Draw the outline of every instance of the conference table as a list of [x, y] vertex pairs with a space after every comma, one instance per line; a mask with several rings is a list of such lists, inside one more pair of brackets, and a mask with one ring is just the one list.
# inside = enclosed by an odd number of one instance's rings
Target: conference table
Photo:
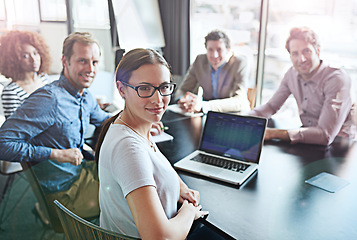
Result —
[[[327, 147], [317, 145], [295, 144], [279, 141], [266, 141], [263, 146], [258, 171], [246, 183], [239, 187], [181, 171], [177, 171], [183, 180], [190, 188], [200, 191], [202, 209], [210, 211], [207, 221], [231, 236], [235, 239], [305, 239], [357, 239], [357, 143], [347, 139], [338, 138], [334, 143]], [[162, 121], [169, 128], [166, 132], [175, 138], [171, 141], [162, 142], [157, 144], [160, 150], [169, 160], [173, 164], [193, 151], [198, 148], [201, 132], [205, 117], [186, 117], [168, 110], [164, 115]], [[333, 193], [306, 183], [305, 181], [323, 172], [329, 173], [348, 184]], [[328, 186], [333, 186], [334, 182], [328, 182]]]

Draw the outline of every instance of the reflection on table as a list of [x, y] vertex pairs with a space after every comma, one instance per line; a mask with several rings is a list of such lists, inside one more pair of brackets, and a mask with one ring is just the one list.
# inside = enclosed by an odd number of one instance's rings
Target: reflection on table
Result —
[[[263, 148], [258, 172], [244, 185], [239, 189], [234, 186], [184, 172], [178, 172], [183, 180], [192, 188], [200, 191], [202, 208], [210, 211], [208, 221], [237, 239], [357, 239], [357, 150], [357, 143], [344, 139], [338, 139], [328, 147], [313, 145], [299, 144], [293, 145], [289, 143], [276, 141], [265, 142]], [[168, 133], [174, 137], [173, 141], [159, 143], [158, 146], [164, 155], [169, 159], [172, 164], [198, 148], [202, 125], [206, 117], [199, 117], [189, 118], [167, 111], [163, 118], [164, 125], [169, 127]], [[346, 180], [351, 183], [334, 194], [309, 185], [304, 181], [322, 172], [327, 172]]]

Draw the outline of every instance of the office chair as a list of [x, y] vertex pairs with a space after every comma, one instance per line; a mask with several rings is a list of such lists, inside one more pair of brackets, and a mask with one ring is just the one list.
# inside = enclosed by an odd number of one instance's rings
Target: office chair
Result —
[[72, 212], [62, 205], [59, 201], [55, 200], [54, 203], [56, 206], [56, 210], [59, 218], [62, 224], [64, 232], [66, 236], [67, 240], [82, 240], [80, 239], [87, 240], [125, 240], [138, 239], [132, 237], [126, 236], [115, 232], [109, 231], [98, 226], [81, 218]]
[[[0, 172], [1, 174], [6, 176], [6, 180], [4, 186], [1, 197], [1, 210], [2, 208], [0, 215], [0, 230], [2, 226], [2, 225], [11, 214], [12, 213], [14, 209], [16, 209], [17, 205], [23, 198], [29, 189], [29, 186], [26, 187], [23, 192], [18, 199], [16, 204], [10, 209], [9, 210], [7, 206], [11, 192], [13, 188], [11, 187], [14, 181], [17, 174], [21, 172], [22, 172], [22, 168], [20, 164], [21, 163], [16, 163], [8, 162], [0, 160]], [[8, 212], [7, 216], [4, 212]]]
[[[57, 233], [63, 233], [62, 225], [55, 214], [56, 213], [51, 213], [45, 193], [44, 193], [37, 177], [33, 169], [32, 168], [32, 164], [29, 162], [21, 162], [21, 166], [23, 167], [24, 173], [30, 185], [39, 204], [39, 206], [44, 216], [48, 221], [49, 223], [49, 227], [50, 227]], [[35, 215], [38, 213], [39, 212], [33, 211]], [[35, 216], [37, 217], [41, 217], [42, 216]], [[45, 222], [44, 225], [46, 225]]]
[[248, 98], [250, 104], [250, 108], [253, 109], [255, 107], [256, 97], [256, 93], [257, 89], [255, 88], [248, 88], [247, 94], [247, 98]]
[[[8, 200], [12, 190], [11, 186], [13, 183], [17, 174], [21, 172], [23, 170], [20, 164], [21, 163], [13, 162], [9, 162], [0, 160], [0, 174], [5, 175], [6, 177], [6, 182], [5, 182], [0, 201], [2, 210], [1, 209], [0, 218], [0, 230], [2, 226], [2, 224], [10, 215], [15, 208], [17, 207], [17, 203], [19, 203], [27, 192], [29, 188], [29, 187], [25, 188], [24, 192], [22, 193], [17, 202], [10, 210], [7, 207]], [[2, 125], [5, 120], [5, 118], [2, 104], [2, 100], [0, 98], [0, 126]], [[2, 91], [3, 87], [4, 86], [5, 86], [10, 82], [6, 79], [2, 80], [0, 75], [0, 92]], [[7, 210], [8, 214], [6, 216], [4, 215]]]

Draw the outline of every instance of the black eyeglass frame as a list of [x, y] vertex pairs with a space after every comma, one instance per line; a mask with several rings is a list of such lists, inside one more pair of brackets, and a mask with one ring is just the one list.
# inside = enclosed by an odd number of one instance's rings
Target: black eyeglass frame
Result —
[[[120, 82], [129, 87], [135, 90], [140, 98], [149, 98], [153, 96], [156, 90], [160, 93], [161, 96], [169, 96], [173, 94], [175, 90], [176, 86], [176, 83], [168, 82], [163, 83], [157, 87], [156, 87], [151, 84], [147, 83], [136, 86], [136, 87], [129, 84], [125, 82], [121, 81]], [[139, 87], [147, 85], [148, 85], [154, 88], [154, 90], [150, 96], [140, 96], [138, 89]], [[162, 94], [160, 90], [160, 86], [161, 87], [166, 84], [169, 84], [174, 87], [173, 88], [172, 92], [169, 94]]]

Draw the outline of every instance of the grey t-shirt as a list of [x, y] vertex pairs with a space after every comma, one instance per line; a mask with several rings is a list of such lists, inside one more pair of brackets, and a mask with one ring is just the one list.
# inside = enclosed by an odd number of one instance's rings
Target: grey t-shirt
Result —
[[141, 187], [150, 185], [156, 187], [157, 192], [168, 220], [177, 214], [177, 203], [179, 199], [180, 189], [179, 180], [177, 174], [168, 161], [156, 147], [156, 152], [148, 145], [146, 141], [126, 126], [118, 124], [112, 124], [109, 128], [106, 136], [101, 147], [99, 163], [99, 180], [100, 184], [99, 195], [99, 200], [101, 212], [100, 217], [100, 226], [106, 229], [135, 237], [140, 237], [127, 202], [125, 197], [134, 190]]

